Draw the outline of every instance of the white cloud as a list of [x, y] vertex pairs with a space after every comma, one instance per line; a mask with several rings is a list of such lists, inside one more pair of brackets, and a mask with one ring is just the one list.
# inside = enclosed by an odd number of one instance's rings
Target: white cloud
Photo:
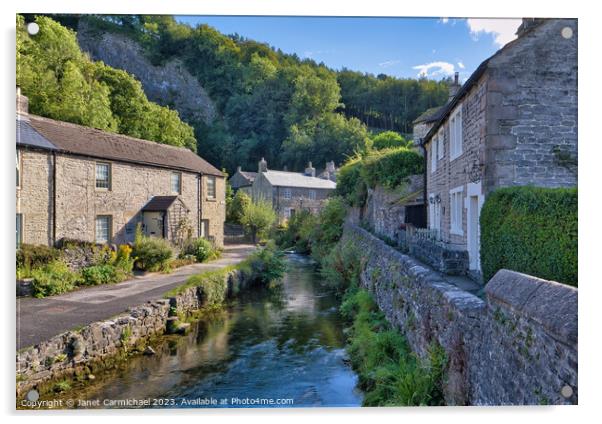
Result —
[[462, 61], [459, 61], [457, 64], [460, 69], [465, 69], [465, 66]]
[[522, 21], [521, 19], [505, 19], [501, 18], [497, 19], [474, 19], [470, 18], [466, 21], [469, 28], [471, 36], [476, 40], [484, 33], [487, 34], [492, 34], [494, 38], [494, 43], [500, 47], [516, 38], [515, 32]]
[[418, 76], [421, 77], [427, 77], [448, 76], [453, 75], [455, 70], [455, 66], [450, 63], [441, 61], [435, 61], [427, 64], [417, 65], [412, 68], [419, 71]]
[[400, 63], [400, 60], [387, 60], [389, 61], [385, 61], [378, 64], [380, 67], [387, 68], [399, 63]]

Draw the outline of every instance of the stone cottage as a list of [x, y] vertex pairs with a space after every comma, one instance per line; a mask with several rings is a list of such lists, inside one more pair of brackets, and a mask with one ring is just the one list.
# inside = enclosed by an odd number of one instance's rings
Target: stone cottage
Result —
[[16, 230], [17, 244], [24, 243], [50, 245], [63, 238], [115, 244], [133, 241], [136, 227], [140, 223], [145, 234], [177, 242], [188, 236], [210, 238], [219, 246], [223, 246], [223, 226], [225, 218], [225, 177], [221, 172], [190, 150], [139, 139], [33, 115], [28, 113], [28, 99], [17, 92], [16, 187]]
[[478, 278], [480, 272], [480, 235], [479, 220], [481, 208], [487, 195], [497, 188], [521, 185], [532, 185], [546, 187], [571, 187], [577, 184], [577, 19], [524, 19], [517, 32], [518, 37], [482, 63], [439, 114], [438, 118], [421, 141], [427, 153], [427, 166], [428, 226], [441, 249], [433, 254], [444, 255], [449, 251], [460, 252], [457, 256], [466, 262], [459, 268]]
[[257, 176], [257, 172], [242, 171], [241, 167], [239, 165], [236, 172], [229, 178], [230, 185], [234, 191], [242, 190], [248, 193], [250, 193], [251, 188], [255, 179]]
[[298, 211], [305, 210], [315, 213], [320, 211], [325, 201], [333, 192], [337, 184], [332, 180], [335, 176], [336, 172], [333, 161], [327, 164], [326, 171], [322, 173], [320, 177], [316, 177], [316, 171], [310, 162], [303, 173], [282, 171], [268, 170], [266, 161], [262, 158], [258, 165], [258, 172], [251, 188], [251, 196], [254, 201], [261, 200], [270, 201], [282, 221], [288, 219]]

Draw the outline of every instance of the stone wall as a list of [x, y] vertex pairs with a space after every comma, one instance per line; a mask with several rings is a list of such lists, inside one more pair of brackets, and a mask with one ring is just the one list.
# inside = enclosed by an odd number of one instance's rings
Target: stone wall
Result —
[[224, 177], [215, 177], [215, 198], [211, 198], [207, 196], [207, 179], [212, 176], [202, 176], [202, 183], [201, 206], [201, 219], [205, 220], [209, 220], [209, 232], [208, 236], [212, 239], [217, 247], [223, 247], [224, 243], [224, 226], [226, 215], [226, 208], [225, 197], [226, 181]]
[[391, 324], [405, 335], [412, 349], [423, 358], [431, 346], [438, 344], [445, 350], [448, 360], [444, 390], [446, 403], [453, 405], [577, 404], [577, 289], [506, 270], [499, 271], [485, 288], [487, 299], [483, 300], [448, 283], [437, 273], [413, 258], [397, 251], [361, 228], [346, 224], [343, 239], [353, 241], [362, 253], [364, 266], [360, 283], [373, 293], [378, 304]]
[[[150, 338], [164, 333], [172, 306], [181, 314], [190, 314], [202, 308], [206, 301], [201, 287], [191, 287], [175, 297], [157, 300], [140, 306], [130, 308], [127, 312], [110, 319], [89, 324], [79, 330], [67, 331], [37, 345], [18, 351], [16, 357], [17, 393], [21, 394], [32, 388], [42, 389], [45, 385], [62, 378], [72, 378], [81, 374], [85, 375], [96, 369], [110, 368], [122, 353], [138, 349]], [[226, 281], [224, 297], [230, 297], [242, 289], [246, 289], [250, 282], [243, 272], [235, 270], [223, 274]]]
[[577, 152], [578, 86], [577, 82], [578, 54], [578, 27], [576, 19], [552, 19], [544, 22], [517, 40], [512, 47], [491, 59], [488, 65], [489, 80], [487, 98], [487, 113], [485, 171], [485, 193], [499, 187], [529, 184], [546, 187], [572, 187], [577, 185]]
[[[112, 217], [112, 243], [133, 242], [137, 223], [141, 221], [141, 210], [152, 197], [160, 195], [174, 195], [171, 190], [171, 178], [172, 170], [113, 161], [99, 161], [111, 164], [111, 186], [109, 190], [97, 189], [95, 185], [95, 166], [97, 160], [60, 154], [57, 157], [56, 182], [56, 212], [57, 240], [63, 237], [88, 241], [95, 241], [95, 220], [97, 215], [108, 215]], [[181, 172], [181, 193], [180, 197], [190, 212], [190, 220], [194, 235], [198, 234], [199, 217], [198, 210], [198, 174], [190, 172]]]
[[18, 147], [21, 161], [20, 184], [16, 189], [16, 214], [22, 214], [23, 225], [22, 234], [22, 243], [50, 245], [52, 241], [52, 176], [51, 172], [52, 166], [52, 155], [46, 152], [31, 150]]

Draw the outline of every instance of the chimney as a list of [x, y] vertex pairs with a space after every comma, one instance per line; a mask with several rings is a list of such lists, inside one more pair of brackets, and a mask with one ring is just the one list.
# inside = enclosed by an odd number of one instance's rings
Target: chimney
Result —
[[262, 158], [259, 162], [258, 167], [258, 171], [259, 173], [266, 172], [268, 171], [267, 164], [267, 163], [263, 157]]
[[313, 168], [311, 160], [310, 162], [309, 160], [307, 168], [305, 170], [305, 175], [308, 176], [315, 177], [315, 168]]
[[454, 76], [454, 80], [452, 84], [448, 87], [449, 93], [448, 98], [448, 102], [452, 100], [459, 90], [460, 89], [459, 76], [459, 72], [455, 72]]
[[239, 174], [241, 171], [241, 166], [237, 166], [237, 170], [236, 170]]
[[334, 161], [331, 161], [326, 163], [326, 171], [327, 171], [332, 174], [333, 173], [337, 170], [336, 169]]
[[28, 98], [25, 96], [21, 94], [21, 89], [18, 85], [16, 88], [16, 104], [17, 114], [26, 115], [28, 114]]
[[516, 32], [517, 37], [521, 37], [522, 36], [527, 32], [544, 21], [544, 19], [540, 18], [523, 18], [521, 24], [518, 28]]

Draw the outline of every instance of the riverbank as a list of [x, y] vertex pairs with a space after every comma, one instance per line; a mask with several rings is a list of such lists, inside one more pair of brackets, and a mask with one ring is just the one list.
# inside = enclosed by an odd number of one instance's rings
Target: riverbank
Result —
[[275, 261], [276, 253], [271, 254], [263, 249], [237, 265], [192, 277], [194, 284], [189, 284], [175, 295], [166, 299], [155, 300], [143, 305], [130, 308], [127, 312], [107, 320], [91, 323], [78, 330], [67, 331], [29, 348], [23, 349], [17, 353], [17, 393], [21, 394], [34, 387], [40, 393], [68, 388], [70, 379], [81, 380], [89, 379], [96, 372], [110, 368], [133, 352], [142, 353], [149, 340], [164, 333], [170, 328], [180, 331], [184, 329], [180, 321], [206, 307], [213, 307], [255, 284], [263, 284], [267, 281], [261, 273], [265, 266], [264, 262]]
[[92, 287], [41, 299], [28, 297], [16, 299], [17, 317], [16, 321], [17, 331], [17, 350], [40, 343], [66, 331], [82, 327], [94, 322], [108, 319], [121, 313], [132, 307], [161, 298], [165, 292], [181, 285], [190, 277], [200, 273], [224, 268], [242, 262], [257, 249], [254, 245], [227, 245], [221, 258], [211, 262], [189, 265], [178, 269], [169, 274], [155, 273], [119, 283]]
[[75, 382], [69, 391], [44, 395], [41, 399], [59, 401], [65, 406], [68, 400], [81, 408], [103, 408], [118, 407], [113, 401], [128, 399], [140, 400], [161, 399], [163, 403], [146, 405], [173, 408], [230, 407], [261, 407], [359, 406], [362, 402], [362, 392], [357, 389], [358, 378], [351, 368], [345, 349], [344, 321], [339, 313], [340, 300], [332, 289], [324, 284], [309, 257], [298, 255], [287, 255], [287, 271], [281, 282], [270, 289], [258, 286], [229, 299], [222, 309], [203, 308], [207, 311], [200, 320], [192, 322], [188, 333], [183, 336], [161, 336], [151, 341], [155, 355], [134, 355], [107, 371], [97, 373], [93, 381]]

